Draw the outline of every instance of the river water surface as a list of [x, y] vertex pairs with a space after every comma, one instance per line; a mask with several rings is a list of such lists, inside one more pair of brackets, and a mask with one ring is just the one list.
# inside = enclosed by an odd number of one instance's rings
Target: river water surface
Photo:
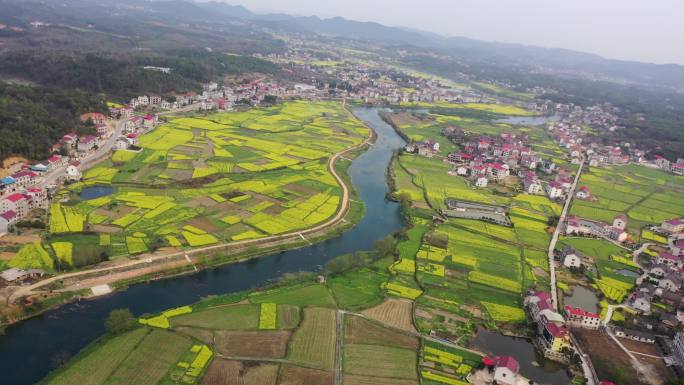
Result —
[[0, 362], [1, 384], [22, 385], [34, 384], [56, 367], [60, 361], [58, 357], [73, 356], [81, 349], [104, 333], [104, 320], [111, 310], [119, 308], [128, 308], [136, 315], [159, 312], [165, 309], [193, 303], [206, 296], [247, 290], [264, 285], [288, 272], [309, 271], [316, 270], [333, 257], [352, 252], [372, 249], [374, 241], [398, 230], [403, 226], [398, 204], [385, 199], [388, 190], [385, 173], [394, 150], [405, 144], [392, 128], [380, 119], [377, 108], [358, 108], [353, 112], [375, 130], [377, 137], [375, 144], [365, 153], [353, 161], [349, 171], [354, 186], [366, 206], [366, 214], [357, 226], [340, 237], [307, 247], [266, 256], [242, 263], [227, 265], [193, 274], [135, 285], [127, 289], [103, 298], [76, 302], [7, 328], [5, 335], [0, 337]]

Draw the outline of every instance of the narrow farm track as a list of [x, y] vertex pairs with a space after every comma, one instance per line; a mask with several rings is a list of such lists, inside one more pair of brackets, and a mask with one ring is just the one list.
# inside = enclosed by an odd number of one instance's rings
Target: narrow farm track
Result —
[[344, 337], [344, 320], [345, 312], [339, 309], [336, 313], [336, 339], [335, 354], [334, 377], [334, 385], [342, 385], [342, 357]]
[[326, 230], [342, 222], [349, 209], [350, 199], [350, 188], [336, 170], [335, 165], [337, 160], [354, 151], [372, 143], [375, 137], [373, 129], [366, 125], [369, 130], [369, 135], [362, 143], [344, 150], [333, 155], [328, 162], [328, 169], [342, 189], [341, 203], [335, 216], [320, 224], [308, 229], [294, 231], [279, 235], [250, 240], [230, 242], [183, 251], [149, 255], [141, 255], [139, 260], [113, 266], [92, 269], [59, 275], [46, 279], [31, 285], [18, 288], [10, 297], [10, 301], [14, 301], [50, 284], [66, 279], [91, 278], [98, 275], [110, 274], [119, 271], [129, 271], [140, 268], [146, 268], [156, 264], [160, 265], [178, 258], [221, 251], [228, 249], [235, 249], [274, 243], [271, 247], [301, 239], [307, 235], [313, 235]]

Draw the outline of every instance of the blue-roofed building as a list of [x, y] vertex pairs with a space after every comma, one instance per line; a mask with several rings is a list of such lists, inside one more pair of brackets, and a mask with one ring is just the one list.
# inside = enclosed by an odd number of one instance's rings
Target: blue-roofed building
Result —
[[5, 177], [0, 179], [0, 193], [1, 193], [9, 189], [12, 185], [16, 183], [16, 181], [13, 177], [9, 176]]

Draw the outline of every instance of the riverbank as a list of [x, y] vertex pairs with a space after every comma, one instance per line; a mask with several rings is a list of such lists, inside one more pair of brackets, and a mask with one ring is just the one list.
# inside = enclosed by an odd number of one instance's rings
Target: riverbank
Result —
[[[334, 155], [329, 159], [328, 168], [342, 189], [343, 195], [336, 215], [329, 220], [312, 228], [281, 235], [247, 241], [235, 242], [202, 248], [173, 252], [154, 253], [137, 257], [135, 261], [119, 266], [96, 268], [54, 277], [20, 289], [11, 294], [10, 300], [15, 301], [25, 297], [24, 302], [31, 305], [17, 307], [18, 313], [0, 326], [4, 327], [40, 314], [77, 299], [91, 297], [84, 294], [84, 287], [92, 287], [106, 284], [117, 289], [136, 283], [176, 276], [196, 272], [202, 269], [220, 266], [225, 264], [245, 262], [272, 252], [278, 252], [300, 248], [340, 236], [343, 232], [355, 226], [362, 219], [364, 208], [347, 172], [353, 160], [375, 143], [377, 136], [372, 127], [364, 124], [368, 130], [368, 138], [357, 146], [346, 149]], [[54, 285], [59, 282], [59, 301], [53, 300], [54, 296], [53, 289], [46, 292], [37, 290]]]

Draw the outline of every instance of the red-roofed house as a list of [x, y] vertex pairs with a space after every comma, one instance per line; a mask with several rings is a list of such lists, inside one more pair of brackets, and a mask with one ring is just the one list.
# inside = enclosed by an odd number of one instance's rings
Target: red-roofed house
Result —
[[17, 216], [15, 212], [11, 210], [10, 210], [0, 214], [0, 234], [7, 233], [10, 227], [18, 220]]
[[91, 135], [86, 135], [88, 136], [81, 137], [78, 144], [78, 151], [81, 152], [86, 152], [92, 150], [97, 144], [97, 139], [96, 137]]
[[589, 329], [597, 329], [600, 327], [600, 323], [601, 319], [599, 314], [588, 312], [580, 308], [575, 308], [567, 304], [564, 308], [565, 317], [568, 323], [572, 326], [584, 328]]
[[684, 219], [673, 219], [665, 221], [661, 224], [661, 226], [662, 230], [667, 232], [670, 233], [676, 233], [680, 232], [684, 230]]
[[23, 194], [19, 193], [15, 193], [6, 197], [0, 201], [0, 212], [4, 212], [11, 211], [15, 212], [18, 217], [21, 218], [25, 217], [27, 215], [30, 208], [29, 197]]
[[30, 171], [21, 171], [11, 175], [15, 182], [13, 187], [18, 188], [22, 188], [30, 186], [36, 184], [38, 181], [38, 174], [34, 172]]
[[665, 251], [658, 254], [658, 255], [655, 259], [656, 263], [659, 264], [666, 265], [673, 268], [682, 268], [684, 264], [684, 258], [678, 255]]
[[563, 350], [572, 348], [569, 332], [567, 326], [553, 322], [552, 322], [542, 315], [540, 320], [537, 324], [539, 333], [539, 345], [543, 348], [545, 356], [550, 357], [554, 357], [564, 358], [562, 354]]
[[48, 158], [46, 163], [49, 169], [52, 170], [56, 169], [63, 166], [67, 164], [67, 158], [60, 155], [54, 155]]
[[30, 208], [37, 208], [48, 209], [48, 203], [47, 190], [40, 188], [29, 188], [26, 195], [30, 196]]
[[510, 175], [509, 167], [500, 163], [491, 163], [488, 168], [488, 172], [491, 177], [497, 180], [502, 180], [506, 178], [506, 177]]
[[144, 127], [149, 129], [154, 127], [154, 124], [156, 121], [155, 117], [152, 115], [146, 115], [143, 119], [143, 125]]
[[102, 136], [106, 134], [108, 130], [108, 126], [105, 124], [99, 124], [95, 126], [98, 137], [99, 136]]
[[579, 199], [586, 200], [591, 198], [591, 195], [590, 190], [588, 186], [581, 186], [578, 190], [575, 196]]
[[138, 143], [138, 135], [134, 133], [132, 133], [127, 135], [126, 134], [127, 141], [128, 141], [130, 145], [137, 145]]
[[490, 358], [494, 368], [494, 378], [497, 384], [516, 385], [519, 369], [519, 364], [517, 360], [510, 356], [498, 356]]
[[550, 199], [556, 199], [562, 197], [563, 193], [562, 183], [556, 181], [552, 181], [547, 184], [547, 189], [546, 187], [547, 194]]

